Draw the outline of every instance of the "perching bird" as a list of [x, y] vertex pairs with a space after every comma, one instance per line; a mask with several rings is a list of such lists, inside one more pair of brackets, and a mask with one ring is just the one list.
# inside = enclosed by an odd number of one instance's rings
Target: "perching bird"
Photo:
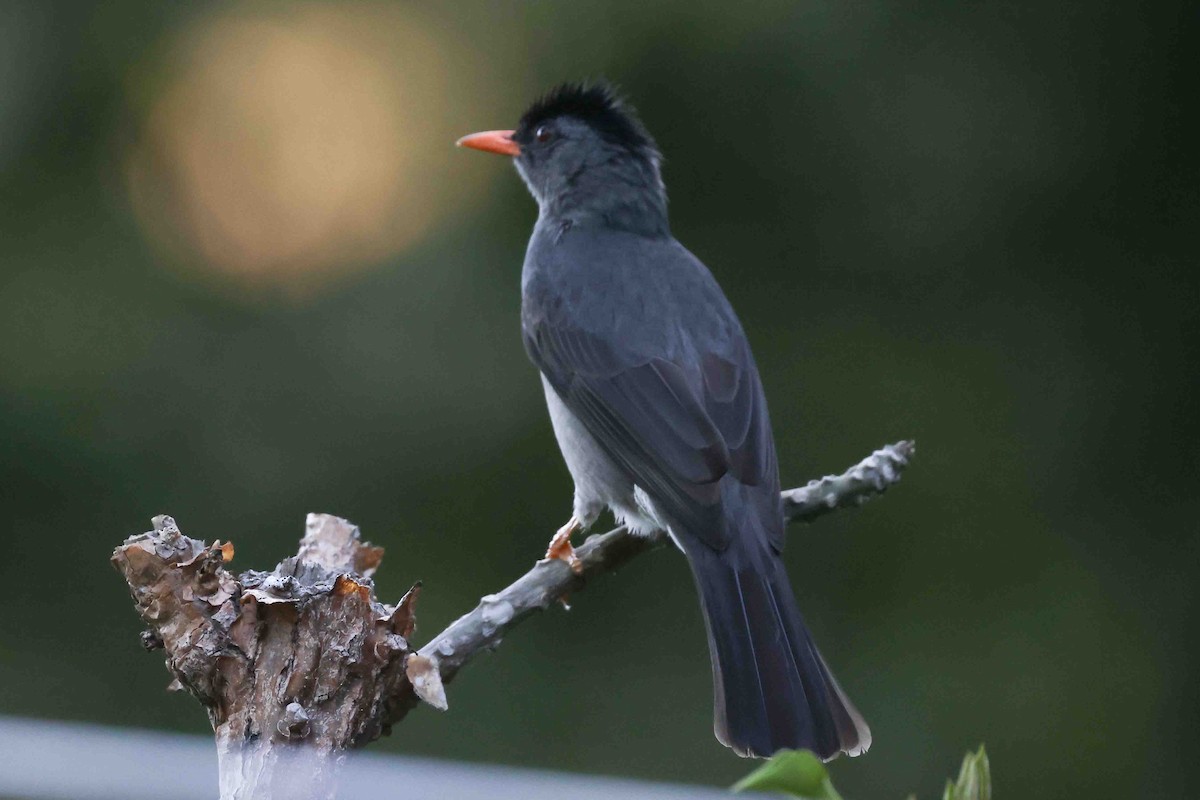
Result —
[[487, 131], [462, 138], [459, 145], [510, 156], [540, 207], [522, 271], [522, 331], [528, 355], [540, 371], [555, 435], [575, 484], [574, 515], [552, 540], [550, 554], [573, 561], [570, 534], [590, 526], [606, 506], [635, 535], [666, 530], [691, 565], [706, 623], [713, 674], [716, 737], [742, 756], [766, 757], [782, 748], [806, 748], [825, 758], [864, 753], [872, 742], [868, 726], [837, 684], [813, 642], [797, 606], [781, 557], [785, 536], [779, 476], [767, 406], [757, 368], [740, 322], [709, 270], [671, 235], [658, 147], [633, 111], [610, 87], [567, 84], [553, 90], [526, 110], [515, 131]]

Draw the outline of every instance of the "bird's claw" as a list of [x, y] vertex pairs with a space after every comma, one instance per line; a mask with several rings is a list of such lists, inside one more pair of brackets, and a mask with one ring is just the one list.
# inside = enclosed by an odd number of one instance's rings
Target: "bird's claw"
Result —
[[549, 542], [545, 557], [549, 559], [563, 560], [575, 574], [580, 574], [583, 569], [583, 564], [576, 554], [570, 540], [572, 535], [582, 526], [576, 517], [572, 517], [567, 523], [559, 529]]

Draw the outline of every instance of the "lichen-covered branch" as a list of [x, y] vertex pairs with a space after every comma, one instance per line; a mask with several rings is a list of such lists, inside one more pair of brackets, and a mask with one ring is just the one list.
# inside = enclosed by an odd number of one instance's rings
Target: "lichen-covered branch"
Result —
[[[560, 598], [578, 593], [585, 587], [589, 579], [614, 570], [637, 555], [666, 543], [665, 535], [656, 538], [636, 537], [619, 528], [589, 537], [575, 551], [583, 566], [577, 574], [562, 560], [543, 560], [502, 591], [483, 597], [478, 606], [438, 634], [419, 650], [421, 683], [416, 686], [418, 696], [438, 708], [447, 708], [443, 687], [478, 652], [495, 649], [509, 629], [533, 613], [547, 608]], [[859, 506], [897, 482], [916, 449], [912, 441], [901, 441], [881, 448], [839, 476], [828, 476], [782, 493], [786, 520], [808, 522], [837, 509]], [[416, 701], [398, 703], [390, 725], [396, 722]]]
[[906, 440], [882, 447], [844, 473], [811, 481], [803, 487], [787, 490], [782, 493], [785, 515], [789, 521], [809, 522], [836, 509], [862, 505], [870, 499], [881, 494], [892, 484], [898, 481], [901, 473], [915, 453], [915, 442]]
[[[415, 652], [411, 646], [419, 584], [393, 606], [376, 600], [372, 578], [384, 551], [362, 541], [357, 527], [336, 517], [310, 513], [298, 553], [267, 572], [250, 570], [234, 577], [224, 566], [234, 557], [232, 544], [207, 544], [183, 535], [170, 517], [156, 517], [151, 532], [132, 537], [114, 551], [112, 561], [126, 579], [140, 614], [149, 627], [141, 638], [148, 649], [164, 649], [174, 689], [188, 690], [206, 708], [217, 739], [222, 800], [326, 800], [335, 796], [338, 755], [383, 735], [422, 699], [438, 708], [447, 708], [444, 686], [478, 652], [495, 649], [508, 631], [526, 617], [582, 590], [590, 579], [613, 570], [666, 539], [635, 537], [621, 528], [589, 537], [576, 551], [582, 567], [578, 574], [560, 560], [543, 560], [509, 586], [490, 596]], [[833, 509], [859, 505], [897, 481], [914, 451], [911, 441], [884, 447], [848, 471], [782, 493], [788, 520], [810, 521]]]

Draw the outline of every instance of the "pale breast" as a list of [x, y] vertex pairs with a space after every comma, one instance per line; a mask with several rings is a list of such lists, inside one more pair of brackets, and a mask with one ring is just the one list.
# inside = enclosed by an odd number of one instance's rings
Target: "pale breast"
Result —
[[574, 513], [586, 527], [591, 525], [606, 506], [611, 508], [620, 523], [625, 525], [634, 533], [647, 535], [663, 527], [656, 522], [645, 498], [636, 498], [634, 484], [602, 449], [580, 420], [572, 413], [543, 375], [542, 382], [553, 429], [565, 462], [575, 484]]

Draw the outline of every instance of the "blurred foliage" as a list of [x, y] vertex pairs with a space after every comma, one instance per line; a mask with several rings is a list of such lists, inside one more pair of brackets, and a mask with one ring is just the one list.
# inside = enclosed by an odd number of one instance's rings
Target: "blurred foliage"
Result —
[[733, 786], [731, 791], [740, 792], [746, 791], [782, 793], [806, 800], [843, 800], [833, 786], [825, 766], [817, 756], [810, 751], [783, 750], [776, 754]]
[[[384, 597], [424, 579], [419, 641], [524, 570], [570, 512], [570, 489], [518, 331], [518, 274], [535, 207], [504, 160], [453, 150], [459, 134], [512, 125], [529, 98], [556, 81], [604, 74], [624, 85], [664, 149], [675, 234], [714, 270], [744, 321], [767, 386], [785, 485], [843, 468], [886, 441], [915, 437], [922, 453], [899, 488], [861, 510], [794, 531], [787, 557], [801, 605], [827, 660], [874, 730], [872, 753], [834, 769], [848, 797], [878, 795], [871, 787], [912, 787], [925, 796], [963, 739], [984, 738], [1001, 763], [1022, 765], [1005, 782], [1014, 796], [1177, 796], [1196, 783], [1198, 493], [1197, 154], [1193, 104], [1197, 19], [1193, 4], [778, 0], [725, 6], [690, 2], [194, 3], [10, 1], [0, 5], [0, 489], [5, 557], [0, 563], [0, 713], [203, 731], [206, 720], [188, 699], [165, 693], [162, 663], [137, 647], [138, 622], [107, 558], [114, 544], [169, 512], [190, 536], [235, 541], [240, 566], [268, 566], [292, 550], [308, 510], [345, 515], [388, 551], [378, 582]], [[684, 561], [662, 550], [595, 586], [567, 613], [548, 613], [455, 681], [446, 715], [420, 709], [380, 747], [457, 758], [728, 785], [746, 768], [711, 737], [711, 690], [702, 623]], [[216, 40], [230, 61], [199, 58], [193, 48]], [[359, 157], [374, 152], [386, 161], [374, 172]], [[396, 162], [379, 138], [395, 137]]]
[[[827, 770], [819, 758], [810, 751], [782, 750], [731, 787], [734, 792], [767, 792], [784, 794], [804, 800], [843, 800], [833, 785]], [[957, 780], [948, 780], [941, 800], [991, 800], [990, 766], [982, 744], [977, 752], [968, 752], [964, 758]], [[915, 795], [910, 795], [909, 800], [915, 800]]]
[[991, 784], [990, 765], [984, 748], [981, 744], [979, 751], [966, 753], [957, 780], [948, 781], [941, 800], [991, 800]]

